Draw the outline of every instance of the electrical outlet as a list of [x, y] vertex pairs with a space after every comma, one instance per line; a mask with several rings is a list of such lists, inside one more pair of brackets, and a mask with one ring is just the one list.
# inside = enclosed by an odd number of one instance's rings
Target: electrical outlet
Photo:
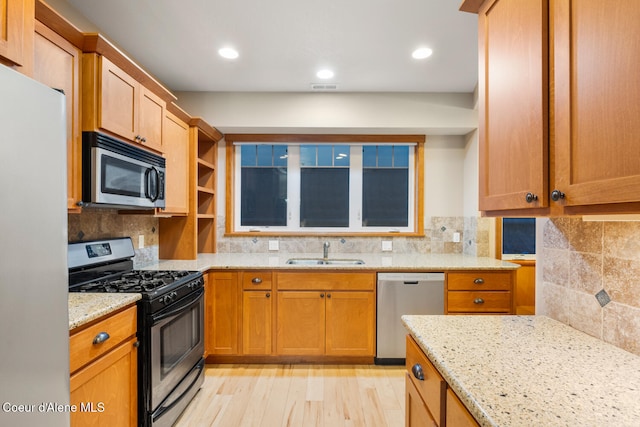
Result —
[[278, 251], [279, 249], [279, 241], [277, 240], [269, 240], [268, 243], [268, 250], [273, 251]]
[[140, 249], [144, 248], [145, 238], [144, 240], [144, 235], [139, 235], [138, 242], [138, 248]]
[[458, 232], [454, 232], [453, 234], [452, 241], [456, 243], [460, 242], [460, 233]]
[[381, 250], [384, 251], [392, 251], [392, 241], [382, 241], [381, 246]]

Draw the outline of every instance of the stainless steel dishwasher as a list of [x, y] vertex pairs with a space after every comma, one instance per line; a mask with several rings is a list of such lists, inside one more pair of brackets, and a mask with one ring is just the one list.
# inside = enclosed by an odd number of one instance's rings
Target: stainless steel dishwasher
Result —
[[423, 315], [431, 315], [444, 314], [444, 273], [438, 272], [425, 273], [400, 272], [396, 273], [377, 273], [377, 346], [375, 363], [382, 365], [404, 364], [406, 355], [405, 344], [405, 337], [407, 333], [401, 321], [401, 316], [406, 314]]

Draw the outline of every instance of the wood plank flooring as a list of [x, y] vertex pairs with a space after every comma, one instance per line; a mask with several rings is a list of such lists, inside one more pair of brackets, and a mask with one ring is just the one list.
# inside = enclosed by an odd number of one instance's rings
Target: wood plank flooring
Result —
[[356, 427], [360, 426], [389, 427], [404, 427], [405, 407], [405, 370], [403, 366], [349, 365], [286, 365], [207, 365], [204, 384], [177, 422], [174, 427], [197, 427], [206, 426], [241, 427], [275, 426], [308, 427]]

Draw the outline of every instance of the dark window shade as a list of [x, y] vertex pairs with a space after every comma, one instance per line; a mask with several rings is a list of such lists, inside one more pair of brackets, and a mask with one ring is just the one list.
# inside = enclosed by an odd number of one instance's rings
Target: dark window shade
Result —
[[286, 226], [286, 212], [287, 180], [286, 169], [278, 168], [251, 168], [243, 167], [241, 171], [241, 226]]
[[349, 227], [349, 169], [345, 168], [301, 168], [301, 190], [300, 221], [302, 227]]
[[408, 226], [408, 169], [363, 169], [363, 214], [362, 218], [364, 226], [381, 226], [404, 227]]

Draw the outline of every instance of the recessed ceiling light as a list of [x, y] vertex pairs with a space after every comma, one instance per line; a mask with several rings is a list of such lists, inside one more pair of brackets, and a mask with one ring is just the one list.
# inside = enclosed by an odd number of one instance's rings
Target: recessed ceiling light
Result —
[[235, 49], [228, 47], [224, 48], [222, 48], [218, 50], [219, 55], [227, 59], [234, 59], [238, 58], [239, 54]]
[[411, 56], [415, 59], [423, 59], [427, 58], [432, 55], [433, 51], [429, 48], [419, 48], [415, 50], [414, 50]]
[[334, 76], [334, 72], [330, 70], [326, 69], [324, 69], [317, 72], [316, 76], [321, 79], [329, 79], [333, 77]]

